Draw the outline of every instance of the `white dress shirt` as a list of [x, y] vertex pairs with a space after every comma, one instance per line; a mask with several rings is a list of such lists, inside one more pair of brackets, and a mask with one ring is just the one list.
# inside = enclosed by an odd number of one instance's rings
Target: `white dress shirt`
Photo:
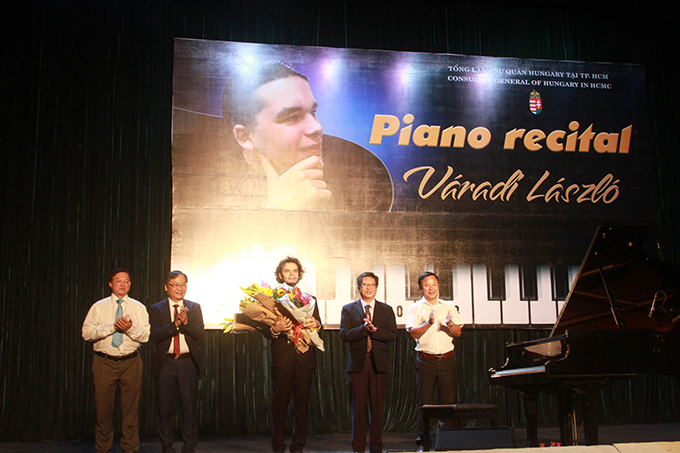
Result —
[[373, 319], [374, 315], [375, 303], [375, 299], [373, 302], [369, 303], [365, 302], [362, 298], [361, 300], [362, 306], [364, 313], [366, 313], [366, 307], [369, 306], [370, 306], [371, 310], [370, 311], [371, 320]]
[[420, 337], [416, 341], [416, 351], [434, 355], [439, 355], [447, 353], [454, 349], [452, 338], [446, 325], [446, 318], [450, 313], [452, 322], [459, 325], [463, 325], [463, 321], [457, 309], [452, 303], [439, 299], [432, 305], [425, 300], [424, 297], [409, 306], [406, 323], [406, 329], [409, 330], [413, 327], [417, 327], [428, 321], [431, 313], [434, 309], [435, 314], [435, 318], [434, 322], [428, 330]]
[[100, 300], [93, 304], [88, 312], [82, 327], [82, 336], [85, 341], [94, 342], [93, 351], [101, 352], [111, 356], [124, 356], [133, 353], [144, 343], [148, 341], [150, 334], [150, 327], [148, 313], [145, 306], [138, 301], [127, 296], [123, 297], [121, 305], [123, 312], [123, 316], [130, 318], [133, 324], [123, 336], [123, 343], [117, 348], [112, 346], [112, 336], [115, 331], [116, 312], [118, 308], [118, 297], [113, 294], [111, 296]]

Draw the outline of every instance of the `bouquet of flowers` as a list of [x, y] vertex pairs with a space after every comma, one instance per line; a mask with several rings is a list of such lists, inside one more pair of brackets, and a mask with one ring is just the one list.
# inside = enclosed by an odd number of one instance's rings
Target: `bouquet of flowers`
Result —
[[[312, 316], [316, 305], [316, 299], [311, 295], [301, 292], [299, 288], [290, 286], [284, 283], [277, 285], [274, 291], [274, 299], [285, 308], [285, 309], [297, 322], [291, 332], [287, 332], [290, 340], [293, 335], [292, 343], [297, 345], [301, 336], [308, 346], [310, 342], [315, 345], [320, 351], [325, 351], [323, 341], [319, 335], [318, 329], [312, 329], [304, 327], [306, 320]], [[309, 336], [309, 341], [305, 338]]]
[[290, 286], [284, 283], [285, 284], [278, 284], [274, 293], [274, 297], [277, 301], [282, 302], [282, 300], [286, 300], [291, 304], [300, 309], [309, 305], [314, 299], [312, 296], [302, 292], [299, 288]]
[[221, 324], [223, 329], [222, 329], [224, 333], [234, 333], [241, 332], [256, 331], [256, 328], [249, 324], [249, 318], [243, 319], [244, 315], [238, 313], [232, 318], [224, 318], [224, 322]]
[[314, 297], [286, 284], [280, 284], [273, 288], [263, 282], [259, 284], [255, 283], [245, 288], [241, 288], [247, 296], [240, 302], [241, 313], [236, 314], [235, 318], [225, 318], [225, 323], [222, 324], [224, 333], [256, 330], [246, 322], [239, 322], [239, 318], [244, 316], [253, 321], [270, 326], [274, 325], [278, 316], [286, 316], [295, 322], [293, 328], [285, 332], [288, 338], [299, 353], [305, 353], [312, 344], [324, 352], [324, 344], [318, 333], [318, 329], [313, 329], [305, 326], [305, 322], [312, 316], [317, 301]]

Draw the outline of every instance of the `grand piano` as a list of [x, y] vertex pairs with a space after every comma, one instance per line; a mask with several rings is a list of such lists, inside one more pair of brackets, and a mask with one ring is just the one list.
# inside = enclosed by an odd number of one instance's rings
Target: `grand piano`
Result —
[[561, 441], [562, 445], [577, 445], [577, 407], [583, 422], [585, 445], [598, 445], [598, 430], [599, 394], [602, 388], [618, 380], [634, 378], [640, 372], [660, 372], [677, 374], [680, 370], [680, 329], [675, 329], [680, 322], [679, 273], [680, 267], [660, 261], [646, 254], [641, 247], [650, 225], [634, 224], [600, 224], [597, 230], [549, 338], [506, 345], [506, 362], [501, 368], [489, 370], [491, 384], [500, 385], [519, 391], [523, 398], [529, 445], [538, 447], [537, 430], [537, 398], [541, 391], [556, 395]]

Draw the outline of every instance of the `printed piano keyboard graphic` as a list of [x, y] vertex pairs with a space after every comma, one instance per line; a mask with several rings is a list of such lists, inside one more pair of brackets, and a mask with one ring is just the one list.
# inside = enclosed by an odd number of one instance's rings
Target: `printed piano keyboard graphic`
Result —
[[578, 265], [542, 265], [532, 266], [510, 265], [495, 267], [483, 265], [456, 265], [447, 268], [433, 265], [411, 270], [402, 265], [374, 266], [368, 269], [355, 269], [348, 263], [336, 264], [334, 271], [324, 273], [318, 268], [315, 276], [307, 275], [315, 280], [322, 319], [326, 328], [339, 328], [341, 306], [360, 297], [356, 288], [356, 276], [366, 270], [372, 271], [381, 279], [376, 298], [393, 306], [399, 327], [404, 326], [409, 305], [422, 297], [417, 284], [418, 277], [424, 270], [435, 271], [440, 276], [440, 297], [457, 305], [466, 325], [550, 325], [554, 324], [578, 270]]

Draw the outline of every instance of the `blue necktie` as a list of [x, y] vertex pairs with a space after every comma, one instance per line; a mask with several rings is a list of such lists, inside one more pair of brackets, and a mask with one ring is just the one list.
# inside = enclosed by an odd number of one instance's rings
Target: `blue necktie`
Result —
[[[123, 333], [116, 331], [113, 333], [112, 346], [118, 348], [123, 342]], [[121, 299], [117, 299], [118, 307], [115, 316], [116, 320], [123, 316], [122, 304], [123, 300]]]

